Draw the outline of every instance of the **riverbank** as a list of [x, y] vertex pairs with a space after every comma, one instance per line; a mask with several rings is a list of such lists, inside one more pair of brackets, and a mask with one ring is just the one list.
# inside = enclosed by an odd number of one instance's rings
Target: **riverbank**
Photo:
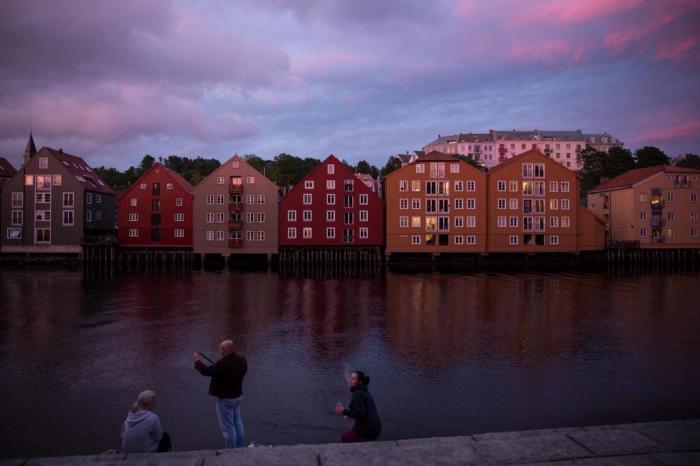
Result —
[[700, 464], [700, 419], [614, 425], [477, 434], [468, 436], [401, 440], [348, 445], [336, 444], [247, 448], [236, 450], [210, 450], [152, 454], [124, 454], [0, 460], [0, 466], [112, 465], [193, 466], [244, 465], [299, 465], [320, 466], [343, 465], [425, 465], [429, 464], [456, 465], [542, 465], [554, 463], [558, 465], [695, 465]]

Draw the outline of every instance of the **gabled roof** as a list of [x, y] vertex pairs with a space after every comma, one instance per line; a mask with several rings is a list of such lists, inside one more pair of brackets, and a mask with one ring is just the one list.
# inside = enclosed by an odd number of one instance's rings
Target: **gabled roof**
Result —
[[276, 187], [279, 191], [279, 186], [266, 176], [251, 165], [242, 157], [236, 154], [223, 163], [215, 170], [198, 182], [197, 188], [201, 186], [205, 186], [205, 182], [210, 178], [217, 176], [219, 171], [224, 170], [229, 163], [236, 161], [241, 162], [260, 175], [264, 181], [269, 183]]
[[582, 178], [579, 174], [573, 171], [547, 156], [538, 149], [531, 149], [524, 152], [506, 160], [497, 165], [490, 170], [489, 174], [493, 174], [510, 165], [519, 162], [524, 158], [533, 155], [539, 158], [543, 158], [543, 162], [548, 161], [561, 167], [562, 169], [570, 171], [575, 177]]
[[595, 187], [588, 192], [591, 193], [631, 188], [642, 181], [662, 173], [687, 174], [700, 174], [700, 170], [693, 169], [668, 165], [658, 165], [656, 166], [648, 167], [630, 170], [614, 178]]
[[171, 176], [173, 180], [182, 189], [189, 194], [193, 194], [194, 189], [188, 181], [178, 173], [159, 162], [154, 162], [152, 166], [141, 175], [138, 179], [122, 190], [117, 193], [117, 197], [120, 199], [134, 188], [140, 184], [141, 180], [145, 178], [153, 171], [157, 169], [163, 170]]
[[17, 172], [17, 170], [10, 164], [8, 160], [2, 157], [0, 157], [0, 177], [10, 177], [14, 176]]
[[87, 190], [101, 192], [107, 194], [114, 194], [114, 192], [93, 170], [82, 158], [66, 153], [61, 150], [56, 150], [49, 147], [43, 147], [37, 155], [44, 153], [48, 153], [58, 160], [69, 173]]
[[422, 162], [427, 161], [459, 161], [460, 159], [452, 155], [447, 154], [437, 151], [432, 151], [420, 157], [418, 160]]

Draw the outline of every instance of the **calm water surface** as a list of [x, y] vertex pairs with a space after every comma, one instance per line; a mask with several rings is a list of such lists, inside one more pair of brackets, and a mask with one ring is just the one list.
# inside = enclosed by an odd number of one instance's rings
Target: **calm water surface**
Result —
[[208, 380], [192, 370], [191, 353], [197, 349], [212, 357], [220, 339], [232, 336], [249, 362], [243, 406], [247, 441], [270, 444], [335, 442], [350, 423], [333, 415], [334, 402], [350, 399], [342, 376], [347, 369], [361, 369], [372, 376], [371, 388], [384, 423], [384, 439], [466, 434], [480, 432], [699, 417], [700, 273], [625, 276], [546, 274], [405, 275], [392, 273], [376, 278], [311, 279], [282, 277], [273, 273], [241, 273], [229, 271], [91, 278], [74, 271], [0, 269], [0, 456], [86, 454], [118, 447], [121, 422], [138, 392], [149, 387], [159, 392], [158, 413], [177, 450], [221, 448], [224, 442], [217, 428], [213, 399], [207, 395]]

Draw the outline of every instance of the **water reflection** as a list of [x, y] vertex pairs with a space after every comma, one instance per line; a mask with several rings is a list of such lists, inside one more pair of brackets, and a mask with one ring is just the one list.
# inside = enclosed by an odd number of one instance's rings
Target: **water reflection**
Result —
[[343, 372], [358, 367], [373, 375], [372, 389], [385, 419], [385, 439], [513, 429], [648, 420], [700, 415], [693, 387], [700, 383], [697, 367], [700, 316], [696, 273], [665, 275], [526, 274], [410, 275], [391, 273], [366, 277], [308, 278], [264, 272], [203, 271], [125, 275], [87, 275], [67, 270], [0, 270], [0, 409], [6, 420], [0, 424], [0, 455], [95, 453], [117, 445], [121, 420], [135, 393], [148, 386], [160, 392], [160, 417], [174, 436], [178, 450], [220, 447], [211, 400], [206, 393], [207, 381], [191, 369], [191, 351], [199, 350], [214, 358], [217, 341], [230, 336], [252, 367], [247, 379], [244, 412], [248, 437], [265, 443], [334, 442], [345, 425], [332, 414], [332, 404], [347, 397]]

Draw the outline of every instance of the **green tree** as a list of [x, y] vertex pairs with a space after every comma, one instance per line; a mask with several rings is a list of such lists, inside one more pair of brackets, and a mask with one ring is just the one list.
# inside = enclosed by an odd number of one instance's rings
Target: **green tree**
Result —
[[270, 162], [265, 160], [258, 156], [254, 154], [248, 154], [243, 156], [244, 160], [255, 169], [261, 173], [265, 174], [267, 169]]
[[381, 170], [380, 173], [381, 176], [386, 176], [396, 170], [400, 168], [402, 164], [400, 159], [396, 156], [390, 156], [385, 165]]
[[684, 155], [682, 159], [675, 165], [687, 168], [700, 169], [700, 156], [696, 154], [689, 153]]
[[578, 159], [582, 166], [580, 173], [582, 180], [581, 187], [582, 191], [586, 192], [601, 183], [603, 179], [608, 179], [613, 178], [631, 169], [636, 167], [634, 158], [629, 150], [616, 147], [611, 148], [607, 153], [588, 146], [578, 154]]
[[635, 159], [636, 159], [638, 168], [660, 165], [666, 165], [670, 164], [670, 158], [662, 151], [658, 148], [653, 146], [645, 146], [635, 151]]
[[371, 174], [371, 169], [370, 165], [367, 161], [363, 160], [362, 160], [360, 161], [359, 161], [356, 167], [356, 172], [358, 173], [367, 174]]
[[151, 168], [151, 166], [155, 163], [155, 159], [152, 155], [146, 154], [143, 158], [140, 164], [140, 169], [145, 172], [147, 170]]

